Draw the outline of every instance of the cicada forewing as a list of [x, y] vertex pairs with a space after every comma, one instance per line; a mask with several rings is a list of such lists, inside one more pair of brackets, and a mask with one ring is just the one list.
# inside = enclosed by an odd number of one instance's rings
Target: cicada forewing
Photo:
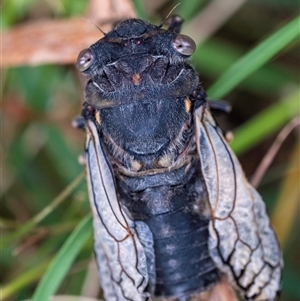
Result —
[[[90, 201], [93, 214], [95, 248], [101, 284], [104, 290], [105, 299], [110, 301], [117, 300], [130, 300], [137, 301], [148, 300], [149, 293], [145, 293], [145, 289], [149, 281], [149, 270], [147, 267], [146, 256], [145, 252], [151, 247], [151, 233], [147, 231], [146, 226], [135, 223], [127, 217], [118, 200], [111, 168], [105, 156], [96, 126], [96, 125], [91, 119], [86, 122], [87, 137], [85, 154], [86, 158], [87, 177], [88, 183]], [[137, 233], [142, 226], [141, 235], [146, 234], [144, 240], [138, 237]], [[140, 245], [143, 240], [149, 247]]]
[[203, 177], [205, 182], [212, 214], [212, 219], [210, 223], [210, 233], [209, 246], [211, 255], [218, 268], [229, 277], [229, 279], [239, 291], [244, 300], [276, 300], [280, 287], [282, 260], [281, 254], [276, 236], [270, 224], [262, 198], [253, 187], [249, 184], [235, 155], [228, 145], [210, 113], [208, 106], [204, 105], [195, 111], [197, 145]]

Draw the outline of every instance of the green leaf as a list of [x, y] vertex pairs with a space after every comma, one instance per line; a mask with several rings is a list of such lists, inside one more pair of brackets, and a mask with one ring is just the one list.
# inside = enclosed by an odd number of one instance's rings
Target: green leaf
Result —
[[275, 104], [269, 108], [259, 113], [252, 118], [234, 131], [234, 136], [235, 138], [230, 145], [236, 154], [240, 154], [248, 149], [258, 143], [270, 134], [279, 129], [293, 117], [300, 113], [299, 110], [299, 100], [300, 90], [296, 91], [285, 98], [281, 101]]
[[9, 284], [3, 285], [4, 286], [0, 288], [0, 295], [2, 299], [3, 300], [4, 300], [17, 292], [22, 288], [32, 284], [33, 281], [35, 281], [40, 278], [49, 263], [48, 261], [47, 261], [37, 266], [33, 266], [32, 268], [28, 270], [24, 273], [15, 277]]
[[59, 205], [71, 194], [83, 179], [84, 177], [84, 172], [82, 172], [53, 200], [50, 204], [41, 211], [33, 218], [26, 223], [21, 227], [20, 227], [13, 233], [2, 238], [2, 241], [0, 249], [3, 248], [27, 234], [39, 223], [55, 209]]
[[72, 148], [72, 147], [68, 142], [61, 131], [57, 127], [53, 126], [48, 126], [45, 130], [45, 134], [48, 138], [46, 142], [46, 150], [50, 160], [52, 161], [52, 164], [61, 176], [62, 178], [66, 180], [66, 183], [70, 182], [82, 169], [81, 165], [77, 163], [78, 154], [80, 150]]
[[56, 256], [53, 260], [50, 265], [36, 289], [33, 296], [32, 301], [49, 300], [49, 297], [54, 294], [63, 280], [73, 262], [83, 246], [91, 236], [92, 230], [91, 220], [91, 216], [87, 216], [82, 220], [69, 237]]
[[207, 91], [210, 98], [217, 99], [224, 97], [224, 95], [230, 91], [240, 83], [247, 77], [267, 62], [296, 38], [299, 34], [299, 28], [300, 16], [298, 16], [283, 27], [275, 32], [234, 64], [231, 68], [224, 72], [220, 77]]
[[[239, 49], [237, 45], [231, 45], [226, 41], [213, 37], [200, 46], [193, 55], [192, 61], [198, 70], [200, 70], [200, 78], [204, 75], [212, 79], [214, 79], [235, 63], [243, 54], [242, 49]], [[262, 93], [268, 96], [272, 93], [276, 95], [281, 92], [284, 87], [293, 83], [298, 84], [298, 73], [294, 72], [277, 63], [269, 63], [267, 64], [250, 75], [239, 85], [242, 89], [249, 91], [252, 93]]]

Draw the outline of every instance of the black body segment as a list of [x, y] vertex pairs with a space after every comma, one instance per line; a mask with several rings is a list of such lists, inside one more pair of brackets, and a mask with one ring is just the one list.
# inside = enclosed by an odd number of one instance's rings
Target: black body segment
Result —
[[[85, 94], [86, 100], [82, 112], [87, 135], [86, 149], [87, 173], [91, 206], [94, 218], [95, 240], [95, 251], [103, 290], [107, 301], [147, 301], [157, 297], [175, 301], [202, 300], [224, 275], [240, 293], [243, 300], [264, 301], [275, 300], [280, 287], [282, 260], [275, 234], [269, 223], [262, 200], [245, 178], [237, 160], [228, 145], [210, 112], [205, 92], [194, 69], [189, 64], [188, 59], [195, 49], [195, 44], [190, 37], [179, 34], [182, 20], [174, 16], [167, 30], [138, 19], [125, 20], [88, 49], [82, 51], [79, 56], [77, 66], [88, 79]], [[224, 112], [228, 110], [228, 106], [214, 104], [211, 109]]]
[[[208, 225], [211, 218], [204, 185], [201, 179], [199, 159], [195, 156], [189, 165], [181, 168], [182, 176], [177, 176], [177, 182], [173, 182], [172, 186], [162, 184], [168, 172], [149, 176], [148, 187], [139, 191], [135, 191], [139, 181], [132, 182], [124, 180], [117, 180], [117, 190], [119, 194], [119, 200], [124, 204], [133, 220], [140, 220], [146, 223], [153, 234], [156, 274], [155, 296], [183, 296], [207, 290], [218, 282], [219, 274], [214, 263], [209, 254], [208, 245], [209, 232]], [[201, 204], [198, 208], [196, 203]]]

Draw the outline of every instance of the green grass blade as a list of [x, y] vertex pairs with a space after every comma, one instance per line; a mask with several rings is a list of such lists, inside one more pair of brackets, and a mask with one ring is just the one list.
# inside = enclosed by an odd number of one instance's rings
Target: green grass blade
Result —
[[275, 32], [256, 47], [236, 62], [231, 68], [224, 72], [221, 76], [207, 91], [210, 98], [216, 99], [221, 98], [235, 87], [247, 77], [267, 62], [296, 38], [299, 34], [299, 28], [300, 16], [298, 16], [283, 27]]
[[31, 269], [27, 271], [19, 276], [15, 277], [9, 284], [3, 285], [0, 289], [0, 295], [2, 299], [0, 300], [4, 300], [12, 296], [12, 295], [17, 293], [20, 289], [32, 284], [34, 282], [32, 281], [37, 281], [43, 274], [47, 267], [49, 263], [47, 260], [38, 266], [35, 266]]
[[35, 291], [33, 296], [32, 301], [49, 300], [49, 297], [54, 294], [63, 280], [65, 276], [71, 265], [80, 251], [82, 247], [90, 237], [92, 232], [91, 215], [83, 219], [75, 229], [64, 244], [56, 256], [51, 263]]
[[300, 90], [297, 91], [289, 95], [284, 99], [258, 114], [238, 128], [234, 132], [234, 139], [230, 145], [236, 154], [240, 154], [248, 149], [258, 143], [270, 134], [279, 129], [291, 119], [295, 116], [300, 113], [299, 108], [299, 100]]
[[[235, 45], [236, 46], [231, 45], [220, 39], [213, 37], [200, 46], [193, 55], [193, 59], [192, 60], [198, 71], [201, 70], [200, 77], [204, 76], [214, 80], [217, 77], [228, 69], [243, 55], [243, 51]], [[244, 90], [250, 91], [251, 94], [255, 93], [262, 94], [269, 96], [271, 91], [275, 95], [282, 92], [283, 88], [292, 83], [298, 84], [298, 72], [293, 72], [285, 66], [278, 63], [269, 63], [257, 70], [238, 85]]]
[[27, 234], [39, 223], [46, 217], [60, 204], [75, 190], [82, 181], [84, 177], [84, 172], [82, 172], [56, 197], [53, 201], [33, 218], [29, 221], [26, 223], [15, 232], [2, 238], [0, 249], [5, 247], [10, 244]]

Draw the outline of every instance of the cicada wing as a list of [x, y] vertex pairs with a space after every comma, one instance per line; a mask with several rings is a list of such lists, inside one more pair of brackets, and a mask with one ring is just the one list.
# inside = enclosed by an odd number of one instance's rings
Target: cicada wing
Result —
[[282, 264], [282, 258], [277, 239], [273, 229], [270, 225], [263, 200], [254, 188], [249, 184], [235, 155], [228, 145], [210, 113], [208, 107], [202, 106], [195, 113], [195, 118], [197, 137], [197, 147], [200, 158], [202, 172], [207, 189], [212, 215], [210, 226], [210, 233], [209, 246], [211, 255], [219, 269], [225, 273], [246, 300], [276, 300], [280, 287]]
[[100, 276], [100, 280], [104, 293], [105, 299], [110, 301], [131, 300], [136, 301], [149, 300], [149, 293], [145, 292], [148, 282], [148, 272], [145, 252], [143, 247], [138, 238], [134, 222], [130, 220], [122, 209], [118, 200], [113, 177], [112, 171], [105, 157], [95, 124], [90, 119], [86, 123], [87, 136], [86, 147], [86, 163], [89, 195], [93, 216], [95, 248], [96, 257]]

